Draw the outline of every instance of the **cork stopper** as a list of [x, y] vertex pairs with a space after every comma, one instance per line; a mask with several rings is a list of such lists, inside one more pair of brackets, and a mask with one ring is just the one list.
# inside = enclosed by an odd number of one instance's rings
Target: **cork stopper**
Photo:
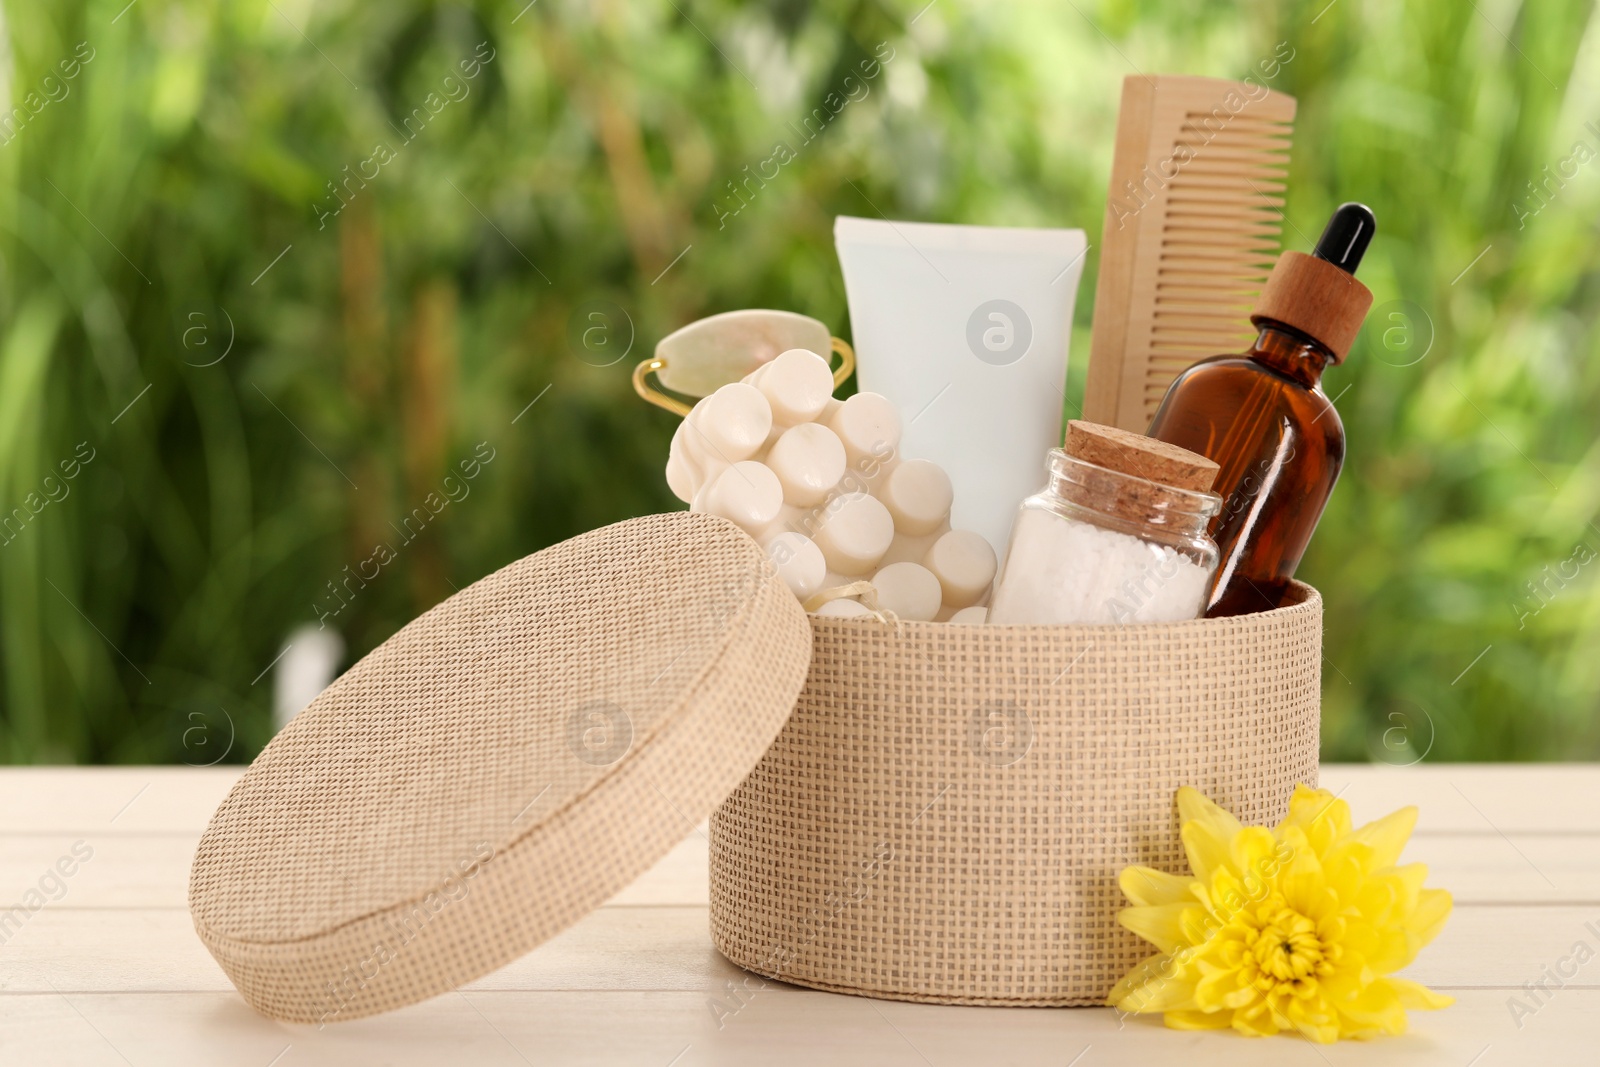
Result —
[[1371, 291], [1339, 265], [1296, 251], [1286, 251], [1279, 259], [1261, 292], [1251, 316], [1251, 321], [1260, 327], [1265, 319], [1280, 322], [1316, 340], [1331, 352], [1335, 363], [1343, 362], [1361, 327], [1373, 300]]
[[1218, 464], [1202, 456], [1172, 444], [1118, 428], [1077, 420], [1070, 420], [1064, 450], [1068, 455], [1092, 464], [1171, 487], [1197, 492], [1206, 492], [1211, 489], [1219, 472]]
[[1215, 462], [1171, 444], [1118, 428], [1077, 420], [1069, 421], [1065, 445], [1050, 454], [1051, 490], [1066, 500], [1116, 518], [1135, 527], [1155, 525], [1174, 527], [1189, 525], [1198, 534], [1223, 503], [1220, 497], [1209, 491], [1220, 470]]

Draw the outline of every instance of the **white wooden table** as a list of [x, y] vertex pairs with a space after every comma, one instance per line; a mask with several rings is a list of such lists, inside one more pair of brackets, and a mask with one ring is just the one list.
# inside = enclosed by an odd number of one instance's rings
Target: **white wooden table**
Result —
[[[1250, 1040], [1227, 1033], [1181, 1033], [1102, 1009], [988, 1009], [926, 1006], [842, 996], [771, 984], [730, 1017], [711, 1008], [743, 974], [713, 951], [707, 931], [707, 843], [697, 834], [599, 911], [525, 958], [459, 992], [389, 1015], [317, 1028], [273, 1023], [247, 1008], [195, 936], [185, 907], [187, 872], [200, 831], [238, 773], [238, 768], [0, 768], [0, 906], [20, 901], [31, 888], [52, 899], [20, 924], [0, 929], [0, 1066], [81, 1065], [296, 1067], [311, 1064], [497, 1065], [591, 1063], [684, 1067], [700, 1064], [917, 1065], [1299, 1064], [1555, 1065], [1600, 1063], [1600, 955], [1572, 972], [1578, 942], [1600, 954], [1600, 766], [1435, 765], [1408, 768], [1329, 766], [1322, 782], [1349, 801], [1359, 822], [1416, 802], [1422, 819], [1407, 858], [1430, 864], [1430, 883], [1453, 890], [1457, 908], [1443, 934], [1407, 974], [1459, 999], [1447, 1012], [1414, 1014], [1406, 1038], [1318, 1047], [1297, 1039]], [[1538, 1011], [1514, 1018], [1512, 997]], [[1530, 996], [1523, 984], [1542, 981], [1549, 993]]]

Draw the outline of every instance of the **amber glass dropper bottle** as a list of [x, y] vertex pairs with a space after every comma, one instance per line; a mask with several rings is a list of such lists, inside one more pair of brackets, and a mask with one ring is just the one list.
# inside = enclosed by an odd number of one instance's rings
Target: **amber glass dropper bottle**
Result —
[[1338, 414], [1320, 387], [1323, 369], [1343, 361], [1370, 307], [1373, 295], [1353, 275], [1375, 231], [1374, 215], [1364, 204], [1346, 203], [1336, 210], [1311, 256], [1289, 250], [1278, 260], [1250, 316], [1260, 333], [1247, 353], [1209, 358], [1191, 366], [1172, 383], [1150, 426], [1149, 435], [1206, 456], [1221, 467], [1213, 490], [1226, 501], [1209, 531], [1222, 553], [1206, 617], [1237, 615], [1279, 607], [1338, 477], [1345, 455], [1344, 431]]

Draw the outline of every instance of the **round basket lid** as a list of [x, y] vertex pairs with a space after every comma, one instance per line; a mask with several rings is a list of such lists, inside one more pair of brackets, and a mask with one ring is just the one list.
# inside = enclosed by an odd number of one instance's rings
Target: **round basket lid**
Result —
[[640, 518], [591, 532], [513, 563], [418, 617], [339, 678], [267, 745], [220, 806], [200, 842], [190, 876], [190, 909], [199, 936], [249, 1003], [270, 1017], [303, 1023], [350, 1019], [420, 1001], [503, 966], [570, 925], [645, 871], [719, 804], [756, 765], [789, 716], [809, 665], [811, 644], [808, 618], [754, 541], [732, 524], [709, 515], [680, 513]]

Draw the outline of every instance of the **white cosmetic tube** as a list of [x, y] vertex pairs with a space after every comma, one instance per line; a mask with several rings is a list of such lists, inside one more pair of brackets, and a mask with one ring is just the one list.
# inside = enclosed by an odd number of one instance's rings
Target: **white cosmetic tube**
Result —
[[1002, 557], [1019, 502], [1039, 488], [1044, 456], [1061, 442], [1065, 379], [1073, 310], [1087, 244], [1083, 230], [1008, 228], [884, 221], [841, 216], [835, 220], [835, 239], [847, 292], [860, 390], [881, 393], [899, 409], [904, 428], [900, 456], [934, 461], [949, 474], [954, 490], [952, 526], [979, 532]]

